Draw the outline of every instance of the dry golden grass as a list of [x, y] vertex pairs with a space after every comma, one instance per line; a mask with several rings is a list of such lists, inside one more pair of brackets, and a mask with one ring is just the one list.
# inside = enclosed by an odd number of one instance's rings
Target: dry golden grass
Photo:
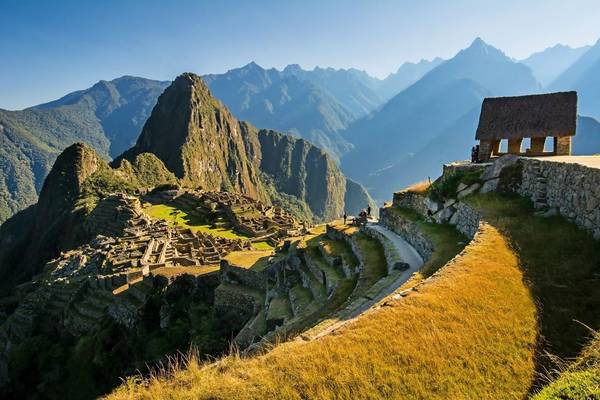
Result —
[[186, 274], [196, 276], [204, 275], [209, 273], [214, 272], [219, 270], [219, 265], [207, 265], [205, 266], [198, 266], [176, 267], [161, 267], [156, 269], [152, 271], [152, 274], [155, 275], [163, 276], [168, 278]]
[[214, 364], [201, 365], [192, 360], [186, 368], [176, 368], [171, 376], [156, 376], [146, 381], [131, 378], [108, 398], [115, 399], [376, 399], [402, 398], [437, 399], [524, 398], [533, 380], [535, 343], [537, 334], [535, 305], [523, 278], [517, 257], [503, 236], [493, 227], [486, 224], [478, 238], [440, 272], [405, 298], [388, 301], [385, 306], [367, 313], [332, 334], [310, 342], [297, 341], [281, 344], [265, 355], [246, 359], [230, 356]]
[[263, 265], [267, 263], [269, 257], [275, 255], [273, 250], [254, 250], [252, 251], [237, 251], [229, 253], [229, 254], [223, 258], [228, 261], [237, 266], [245, 268], [255, 268], [260, 269]]
[[424, 194], [426, 193], [431, 185], [431, 181], [427, 180], [419, 182], [418, 182], [404, 189], [404, 191], [415, 193]]

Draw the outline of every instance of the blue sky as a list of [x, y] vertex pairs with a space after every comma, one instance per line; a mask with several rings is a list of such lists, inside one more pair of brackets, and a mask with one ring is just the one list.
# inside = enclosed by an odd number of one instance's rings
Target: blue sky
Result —
[[308, 69], [316, 66], [357, 67], [381, 78], [397, 69], [401, 63], [439, 56], [449, 58], [478, 36], [517, 59], [559, 43], [577, 46], [595, 43], [600, 36], [600, 0], [509, 0], [497, 1], [477, 0], [366, 1], [350, 0], [208, 1], [96, 0], [0, 0], [0, 108], [17, 109], [57, 98], [71, 91], [88, 87], [100, 79], [110, 79], [127, 74], [159, 79], [171, 79], [185, 70], [199, 73], [220, 72], [254, 61], [265, 67], [282, 67], [290, 63], [297, 63]]

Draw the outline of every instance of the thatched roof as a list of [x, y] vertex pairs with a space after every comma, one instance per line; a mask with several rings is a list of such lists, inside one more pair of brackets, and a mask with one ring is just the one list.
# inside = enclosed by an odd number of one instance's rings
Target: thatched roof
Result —
[[478, 128], [476, 134], [476, 139], [482, 140], [523, 138], [532, 137], [563, 136], [575, 136], [577, 113], [577, 92], [571, 91], [537, 95], [510, 97], [487, 98], [483, 101]]

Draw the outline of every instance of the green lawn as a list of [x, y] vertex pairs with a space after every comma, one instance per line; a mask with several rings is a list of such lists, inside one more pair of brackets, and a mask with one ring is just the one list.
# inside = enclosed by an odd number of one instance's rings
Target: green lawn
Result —
[[265, 241], [261, 241], [259, 242], [253, 242], [252, 245], [255, 249], [260, 250], [272, 250], [273, 248], [274, 247], [267, 242]]
[[282, 318], [287, 319], [291, 318], [292, 314], [291, 305], [289, 299], [287, 295], [283, 295], [272, 299], [268, 310], [267, 319], [275, 319]]
[[[167, 222], [172, 226], [177, 226], [190, 229], [195, 232], [200, 231], [213, 235], [229, 239], [247, 239], [248, 236], [237, 232], [232, 229], [223, 227], [212, 227], [209, 222], [199, 217], [189, 214], [189, 210], [185, 210], [176, 206], [163, 204], [156, 204], [143, 209], [150, 217], [163, 220]], [[265, 249], [266, 242], [259, 242], [254, 244], [257, 249]]]

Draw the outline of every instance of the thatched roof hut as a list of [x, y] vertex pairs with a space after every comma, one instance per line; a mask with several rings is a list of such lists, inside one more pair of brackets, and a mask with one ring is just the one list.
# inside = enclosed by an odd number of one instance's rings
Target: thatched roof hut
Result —
[[556, 137], [571, 136], [575, 135], [577, 114], [577, 95], [575, 91], [511, 97], [487, 98], [483, 101], [478, 128], [476, 134], [476, 140], [491, 140], [529, 138]]

